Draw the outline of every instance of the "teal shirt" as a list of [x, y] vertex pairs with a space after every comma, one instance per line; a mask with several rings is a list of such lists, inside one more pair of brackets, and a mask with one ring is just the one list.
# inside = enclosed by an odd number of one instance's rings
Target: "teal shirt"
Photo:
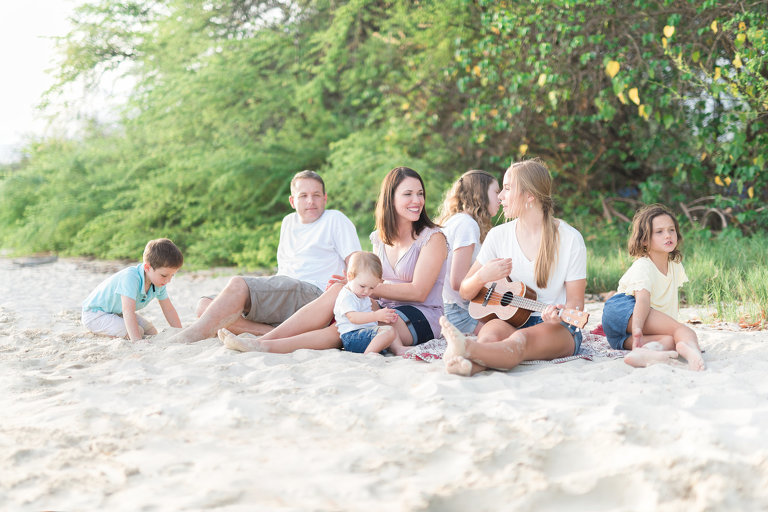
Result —
[[162, 300], [168, 298], [165, 286], [157, 288], [151, 283], [147, 293], [144, 293], [145, 279], [144, 266], [142, 262], [138, 265], [126, 268], [113, 275], [102, 282], [92, 291], [82, 304], [83, 310], [100, 311], [116, 314], [122, 314], [122, 295], [135, 300], [137, 311], [147, 306], [150, 301], [155, 298]]

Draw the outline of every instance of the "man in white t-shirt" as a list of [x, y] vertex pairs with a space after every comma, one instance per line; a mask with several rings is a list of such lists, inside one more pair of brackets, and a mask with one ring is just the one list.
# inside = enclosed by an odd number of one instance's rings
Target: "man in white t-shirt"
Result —
[[197, 310], [198, 320], [170, 339], [172, 341], [188, 343], [215, 336], [218, 329], [225, 327], [234, 334], [247, 333], [262, 335], [284, 321], [303, 306], [320, 296], [332, 275], [341, 275], [344, 271], [350, 255], [362, 249], [354, 225], [344, 214], [336, 210], [326, 210], [327, 196], [322, 178], [314, 171], [302, 171], [292, 178], [290, 204], [296, 211], [283, 218], [277, 254], [278, 272], [273, 276], [234, 276], [217, 297], [204, 297], [199, 301]]

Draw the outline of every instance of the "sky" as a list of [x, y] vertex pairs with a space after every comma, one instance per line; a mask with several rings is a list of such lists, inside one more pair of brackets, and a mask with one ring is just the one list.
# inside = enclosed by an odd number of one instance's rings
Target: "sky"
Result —
[[35, 109], [45, 90], [53, 84], [53, 77], [44, 71], [52, 67], [55, 53], [54, 42], [50, 37], [65, 35], [69, 27], [67, 19], [78, 3], [71, 0], [9, 0], [3, 2], [0, 18], [0, 162], [12, 161], [29, 134], [42, 135], [46, 133], [47, 122]]

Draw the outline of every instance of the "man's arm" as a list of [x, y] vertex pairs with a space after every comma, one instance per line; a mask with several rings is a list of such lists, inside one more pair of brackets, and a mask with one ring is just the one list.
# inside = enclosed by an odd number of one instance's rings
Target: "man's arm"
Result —
[[166, 298], [158, 301], [165, 317], [171, 327], [181, 328], [182, 326], [180, 319], [177, 312], [170, 299]]
[[130, 340], [135, 341], [142, 339], [142, 335], [138, 323], [136, 316], [136, 304], [135, 300], [122, 294], [121, 298], [123, 317]]

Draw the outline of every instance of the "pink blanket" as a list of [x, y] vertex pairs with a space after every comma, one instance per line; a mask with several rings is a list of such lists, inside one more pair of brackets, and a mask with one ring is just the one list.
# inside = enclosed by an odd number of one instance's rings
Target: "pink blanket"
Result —
[[[528, 365], [549, 364], [555, 364], [580, 359], [592, 360], [603, 358], [615, 359], [624, 357], [628, 351], [612, 349], [603, 333], [601, 324], [590, 333], [584, 334], [581, 347], [579, 353], [575, 355], [551, 360], [542, 360], [524, 361], [520, 364]], [[431, 362], [441, 359], [446, 347], [446, 341], [441, 337], [409, 349], [403, 356], [404, 358]]]

